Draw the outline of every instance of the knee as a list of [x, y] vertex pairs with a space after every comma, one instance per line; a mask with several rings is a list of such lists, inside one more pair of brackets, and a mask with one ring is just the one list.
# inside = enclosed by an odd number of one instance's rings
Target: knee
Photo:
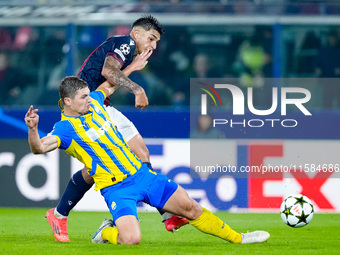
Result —
[[141, 241], [141, 237], [140, 235], [126, 234], [122, 236], [120, 234], [119, 237], [119, 242], [120, 244], [129, 245], [138, 245]]

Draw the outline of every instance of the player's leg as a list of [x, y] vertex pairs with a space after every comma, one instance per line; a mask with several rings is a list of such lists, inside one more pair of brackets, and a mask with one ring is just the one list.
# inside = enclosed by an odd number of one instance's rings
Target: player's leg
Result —
[[220, 219], [207, 210], [202, 208], [197, 202], [189, 197], [187, 193], [182, 187], [178, 186], [177, 190], [175, 191], [165, 204], [163, 208], [164, 210], [169, 211], [175, 214], [180, 215], [188, 219], [189, 223], [201, 231], [205, 233], [214, 235], [233, 243], [240, 243], [242, 239], [241, 234], [240, 234], [233, 230]]
[[[106, 110], [113, 123], [114, 123], [119, 131], [127, 142], [132, 151], [141, 159], [143, 163], [146, 163], [149, 169], [153, 170], [152, 166], [150, 162], [150, 157], [149, 152], [144, 140], [132, 122], [118, 110], [111, 106], [107, 106]], [[166, 213], [163, 211], [157, 208], [159, 212], [162, 216], [165, 226], [168, 231], [174, 231], [178, 229], [182, 226], [188, 224], [187, 220], [185, 218], [179, 217], [170, 213]]]
[[175, 214], [180, 215], [187, 218], [190, 224], [199, 230], [207, 234], [210, 234], [219, 237], [232, 243], [255, 243], [262, 242], [266, 241], [269, 237], [269, 233], [262, 231], [255, 231], [250, 233], [244, 234], [238, 233], [232, 229], [224, 222], [218, 217], [213, 214], [208, 210], [202, 207], [194, 200], [189, 197], [187, 193], [182, 187], [178, 186], [177, 190], [174, 192], [164, 205], [163, 210], [171, 212]]
[[139, 244], [141, 240], [141, 233], [138, 221], [134, 215], [126, 215], [121, 217], [116, 220], [114, 225], [111, 219], [105, 219], [95, 234], [93, 235], [92, 240], [93, 243], [104, 243], [109, 242], [113, 244], [117, 244], [134, 245]]
[[[128, 140], [125, 137], [123, 133], [123, 135], [132, 151], [139, 157], [142, 161], [143, 162], [148, 164], [150, 162], [150, 158], [149, 151], [141, 135], [139, 133], [137, 134]], [[150, 165], [147, 166], [152, 169], [151, 162]], [[120, 132], [119, 128], [118, 129]]]
[[139, 180], [136, 185], [135, 182], [129, 182], [117, 184], [106, 188], [100, 191], [103, 196], [112, 216], [114, 223], [106, 218], [92, 238], [92, 243], [102, 243], [108, 241], [113, 244], [125, 244], [130, 245], [139, 244], [141, 240], [141, 233], [138, 220], [137, 211], [137, 204], [141, 198], [140, 186], [143, 186], [143, 182]]
[[81, 199], [87, 191], [91, 188], [94, 183], [94, 181], [92, 177], [87, 173], [87, 169], [85, 166], [83, 169], [76, 172], [71, 178], [63, 194], [61, 199], [56, 208], [56, 211], [61, 215], [65, 217], [66, 217], [70, 214], [69, 213], [74, 207]]
[[224, 222], [221, 219], [214, 215], [206, 209], [201, 207], [196, 201], [190, 198], [185, 190], [172, 180], [168, 179], [165, 175], [155, 173], [149, 170], [145, 175], [143, 182], [146, 186], [147, 191], [144, 200], [146, 202], [153, 206], [159, 207], [168, 212], [170, 212], [176, 215], [180, 215], [188, 219], [189, 223], [191, 224], [202, 232], [216, 236], [233, 243], [241, 243], [243, 236], [232, 229]]
[[92, 177], [88, 175], [86, 166], [82, 169], [75, 173], [71, 178], [61, 198], [56, 208], [52, 208], [46, 213], [46, 217], [51, 226], [54, 236], [57, 241], [68, 242], [70, 241], [68, 236], [67, 229], [67, 218], [70, 212], [74, 207], [81, 199], [84, 195], [92, 186], [94, 182]]
[[183, 216], [188, 219], [191, 224], [202, 232], [214, 235], [222, 238], [230, 242], [236, 243], [240, 243], [242, 239], [241, 235], [233, 230], [221, 220], [207, 210], [202, 208], [196, 201], [190, 198], [185, 190], [172, 180], [168, 179], [165, 175], [154, 173], [149, 171], [145, 175], [143, 182], [147, 186], [145, 200], [143, 200], [152, 206], [156, 206], [174, 214]]
[[141, 233], [139, 223], [135, 216], [133, 215], [126, 215], [117, 219], [115, 222], [116, 227], [108, 228], [104, 229], [102, 233], [102, 239], [107, 240], [111, 243], [115, 244], [119, 244], [132, 245], [139, 244], [141, 240]]

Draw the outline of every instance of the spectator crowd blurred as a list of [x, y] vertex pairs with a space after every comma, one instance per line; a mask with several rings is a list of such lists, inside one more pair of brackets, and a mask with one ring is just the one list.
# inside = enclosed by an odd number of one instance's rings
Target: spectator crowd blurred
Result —
[[[254, 91], [254, 104], [265, 107], [271, 104], [271, 84], [267, 82], [267, 78], [273, 77], [273, 35], [272, 26], [264, 26], [250, 25], [237, 27], [225, 26], [202, 26], [188, 25], [186, 26], [166, 26], [166, 33], [163, 37], [145, 69], [140, 72], [136, 72], [131, 75], [131, 79], [143, 86], [148, 94], [150, 105], [185, 107], [190, 104], [190, 78], [238, 78], [243, 90], [252, 87]], [[20, 105], [35, 104], [55, 106], [58, 99], [58, 83], [66, 74], [66, 69], [69, 64], [69, 48], [65, 27], [40, 27], [22, 26], [20, 27], [0, 27], [0, 105]], [[340, 86], [335, 82], [330, 82], [329, 78], [335, 79], [340, 77], [340, 29], [335, 26], [321, 25], [317, 27], [296, 27], [292, 26], [283, 30], [284, 38], [282, 43], [283, 59], [283, 77], [298, 77], [321, 78], [316, 87], [322, 96], [315, 107], [332, 108], [340, 108]], [[129, 33], [129, 27], [123, 26], [78, 26], [76, 30], [75, 42], [76, 50], [73, 66], [75, 76], [82, 63], [91, 52], [103, 41], [109, 36]], [[111, 99], [113, 104], [120, 105], [133, 105], [134, 97], [123, 90], [119, 90]]]

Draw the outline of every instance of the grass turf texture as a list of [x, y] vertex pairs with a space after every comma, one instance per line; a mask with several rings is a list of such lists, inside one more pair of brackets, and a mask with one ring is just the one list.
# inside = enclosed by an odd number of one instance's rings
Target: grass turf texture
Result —
[[340, 214], [315, 214], [313, 219], [309, 225], [299, 229], [290, 228], [283, 223], [279, 214], [237, 214], [225, 212], [215, 213], [237, 231], [242, 232], [257, 230], [266, 230], [272, 235], [267, 243], [242, 245], [230, 244], [225, 241], [215, 237], [206, 235], [200, 232], [193, 227], [188, 225], [173, 234], [166, 231], [158, 213], [139, 213], [142, 236], [142, 244], [135, 246], [129, 246], [106, 244], [91, 244], [91, 236], [98, 228], [104, 218], [110, 218], [110, 214], [102, 212], [71, 212], [68, 221], [68, 231], [71, 243], [60, 243], [55, 241], [48, 223], [44, 216], [48, 209], [22, 209], [0, 208], [0, 254], [32, 254], [36, 255], [41, 254], [73, 254], [122, 254], [126, 255], [134, 254], [238, 254], [340, 254]]

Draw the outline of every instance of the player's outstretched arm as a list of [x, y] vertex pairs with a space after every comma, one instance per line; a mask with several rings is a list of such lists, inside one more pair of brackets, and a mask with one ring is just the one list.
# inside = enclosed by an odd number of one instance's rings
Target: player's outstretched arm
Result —
[[121, 87], [125, 88], [128, 91], [134, 94], [135, 94], [135, 106], [136, 108], [145, 109], [148, 105], [148, 99], [143, 88], [137, 84], [133, 82], [120, 70], [121, 66], [119, 62], [113, 57], [111, 56], [107, 56], [101, 73], [106, 79], [110, 84], [111, 86], [115, 87], [115, 90]]
[[33, 110], [33, 106], [31, 105], [28, 111], [25, 116], [25, 122], [28, 127], [28, 138], [31, 151], [35, 154], [42, 154], [53, 150], [57, 148], [58, 146], [58, 142], [56, 137], [54, 136], [47, 136], [41, 139], [38, 132], [38, 128], [39, 116], [37, 113], [38, 109]]

